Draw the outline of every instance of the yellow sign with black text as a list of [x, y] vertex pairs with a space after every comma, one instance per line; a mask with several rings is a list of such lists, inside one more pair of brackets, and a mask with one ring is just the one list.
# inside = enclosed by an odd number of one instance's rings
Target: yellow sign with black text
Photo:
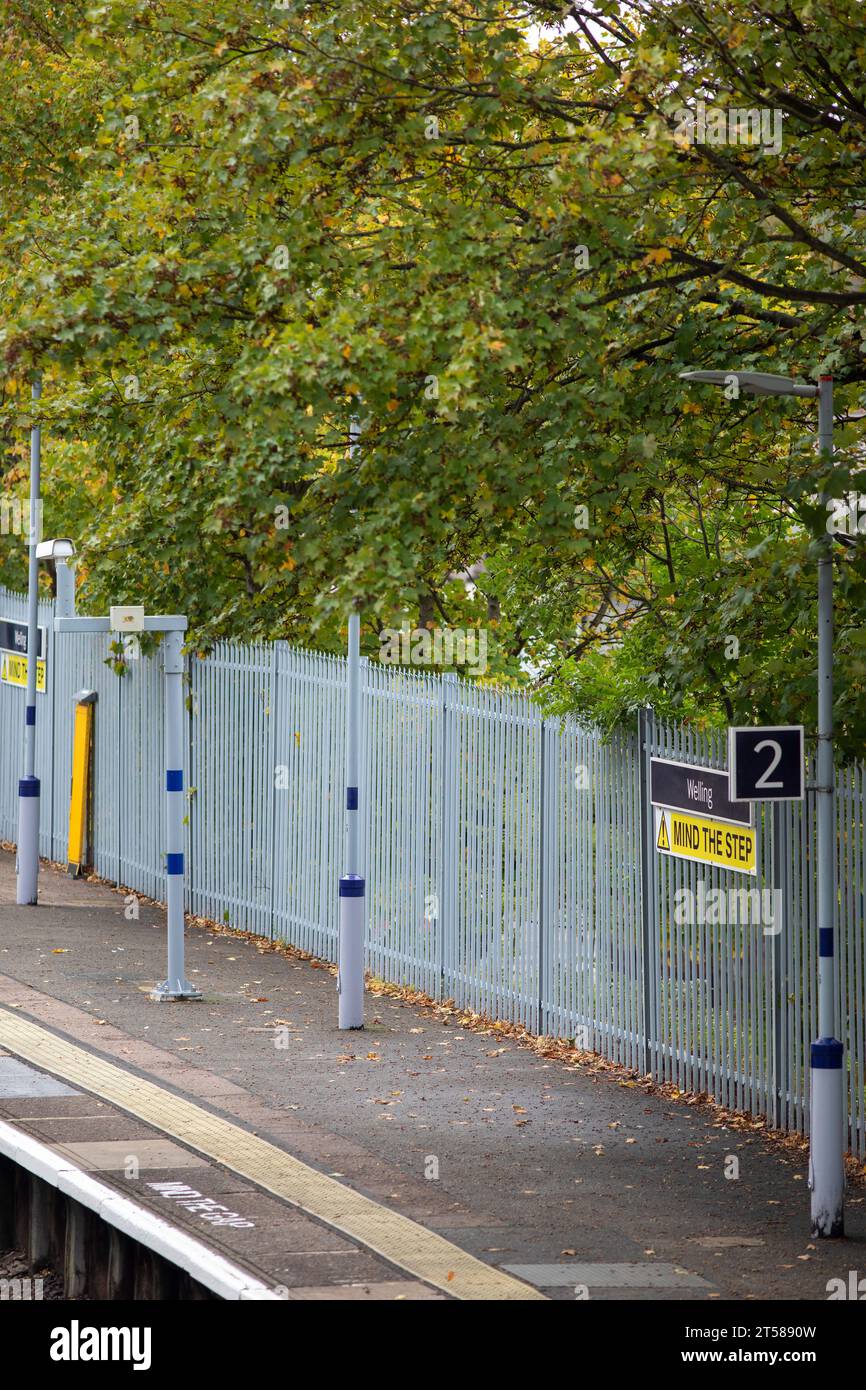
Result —
[[756, 831], [754, 827], [738, 826], [725, 821], [719, 821], [691, 815], [671, 808], [655, 807], [655, 843], [658, 852], [752, 875], [756, 875]]
[[[0, 682], [26, 688], [27, 680], [28, 657], [2, 650], [0, 654]], [[37, 692], [45, 695], [46, 683], [46, 660], [37, 660]]]

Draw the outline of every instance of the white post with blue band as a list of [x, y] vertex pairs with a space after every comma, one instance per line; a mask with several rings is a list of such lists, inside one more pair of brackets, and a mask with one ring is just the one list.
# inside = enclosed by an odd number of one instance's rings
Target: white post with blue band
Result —
[[[811, 1192], [811, 1232], [813, 1237], [841, 1237], [844, 1233], [844, 1135], [845, 1125], [844, 1048], [836, 1036], [835, 977], [835, 907], [836, 901], [833, 730], [833, 572], [832, 537], [827, 536], [818, 565], [818, 750], [817, 755], [818, 987], [818, 1038], [811, 1044], [810, 1137], [809, 1185]], [[828, 375], [819, 379], [819, 447], [823, 459], [833, 459], [833, 382]]]
[[359, 871], [359, 780], [361, 720], [360, 616], [353, 611], [349, 618], [347, 680], [346, 749], [346, 871], [339, 884], [340, 907], [337, 986], [338, 994], [338, 1025], [340, 1029], [356, 1029], [364, 1027], [364, 946], [365, 924], [365, 882]]
[[[35, 773], [37, 671], [39, 654], [38, 611], [38, 567], [37, 546], [40, 539], [41, 489], [41, 427], [35, 422], [31, 429], [30, 492], [29, 525], [27, 655], [27, 680], [25, 702], [24, 773], [18, 784], [19, 805], [16, 870], [17, 874], [16, 899], [18, 905], [36, 905], [38, 900], [40, 797], [40, 783]], [[41, 394], [41, 378], [37, 376], [32, 385], [32, 400], [39, 401]]]
[[164, 633], [163, 660], [165, 699], [165, 749], [167, 916], [167, 978], [154, 988], [150, 997], [157, 1002], [187, 999], [200, 1000], [203, 994], [186, 980], [184, 953], [185, 829], [185, 759], [183, 674], [184, 670], [183, 642], [188, 620], [182, 615], [146, 615], [142, 607], [114, 607], [109, 617], [55, 616], [54, 632], [109, 632], [120, 633], [155, 632]]
[[185, 974], [184, 902], [185, 877], [184, 780], [185, 760], [184, 753], [183, 630], [173, 629], [165, 633], [163, 653], [165, 692], [165, 750], [167, 913], [167, 977], [154, 990], [151, 997], [157, 1002], [202, 998], [201, 992], [191, 985]]

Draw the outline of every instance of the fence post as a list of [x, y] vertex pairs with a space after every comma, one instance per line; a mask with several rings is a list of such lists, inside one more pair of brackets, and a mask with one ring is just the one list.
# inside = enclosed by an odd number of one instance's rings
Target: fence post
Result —
[[366, 893], [368, 918], [365, 931], [369, 933], [369, 916], [371, 909], [371, 870], [375, 887], [375, 865], [371, 865], [369, 858], [369, 828], [373, 808], [369, 790], [372, 771], [372, 750], [370, 741], [372, 724], [371, 705], [373, 694], [371, 682], [370, 657], [361, 655], [359, 665], [359, 678], [361, 707], [360, 711], [358, 756], [359, 762], [359, 785], [368, 790], [358, 821], [358, 841], [360, 860], [367, 870]]
[[[48, 836], [48, 858], [57, 861], [62, 857], [55, 843], [55, 809], [57, 805], [57, 781], [58, 759], [56, 751], [57, 727], [58, 723], [55, 674], [56, 660], [56, 640], [53, 628], [53, 620], [57, 607], [54, 601], [49, 600], [49, 616], [46, 625], [46, 686], [44, 698], [49, 729], [48, 746], [51, 751], [47, 786], [48, 796], [47, 832]], [[66, 566], [57, 563], [58, 576], [61, 569], [66, 570]]]
[[773, 805], [773, 870], [774, 902], [772, 949], [772, 979], [771, 994], [773, 1009], [772, 1032], [773, 1060], [773, 1090], [772, 1123], [774, 1128], [787, 1127], [788, 1109], [788, 1061], [784, 1020], [787, 1010], [787, 983], [784, 969], [783, 942], [787, 935], [788, 920], [787, 871], [788, 866], [786, 814], [788, 807], [776, 801]]
[[185, 800], [187, 833], [185, 870], [186, 876], [186, 908], [191, 914], [196, 914], [194, 879], [194, 869], [198, 861], [193, 806], [195, 799], [195, 769], [193, 759], [195, 704], [193, 689], [194, 676], [193, 669], [195, 658], [194, 652], [190, 651], [186, 655], [184, 685], [184, 719], [182, 743], [185, 762]]
[[546, 755], [547, 721], [541, 718], [540, 725], [539, 772], [539, 906], [538, 929], [538, 965], [537, 1032], [540, 1036], [544, 1030], [545, 1016], [545, 971], [546, 967], [545, 934], [548, 911], [547, 898], [547, 828], [548, 806]]
[[268, 912], [270, 939], [276, 941], [276, 881], [277, 873], [276, 830], [278, 818], [278, 806], [276, 792], [276, 755], [283, 722], [281, 703], [282, 684], [280, 680], [280, 642], [275, 640], [271, 647], [271, 685], [269, 705], [268, 744], [269, 755], [266, 765], [269, 782], [270, 828], [269, 871], [269, 907]]
[[[64, 797], [68, 792], [65, 782], [59, 780], [60, 761], [56, 752], [56, 740], [68, 736], [58, 692], [59, 678], [59, 646], [53, 623], [54, 616], [76, 616], [75, 563], [59, 556], [55, 561], [56, 585], [56, 599], [50, 602], [49, 620], [46, 626], [46, 642], [52, 656], [46, 671], [46, 700], [50, 684], [50, 746], [52, 750], [50, 788], [51, 799], [49, 817], [51, 850], [50, 857], [55, 860], [66, 859], [61, 827], [65, 824]], [[63, 644], [64, 653], [69, 649]]]
[[457, 674], [448, 671], [440, 677], [440, 745], [441, 767], [440, 832], [440, 862], [439, 867], [436, 922], [436, 983], [440, 999], [446, 997], [446, 976], [451, 963], [446, 942], [446, 932], [456, 920], [456, 894], [454, 890], [456, 865], [456, 843], [455, 828], [457, 799], [454, 752], [454, 706], [453, 697], [457, 689]]
[[645, 706], [638, 710], [638, 758], [639, 762], [641, 919], [642, 937], [641, 968], [644, 1032], [643, 1041], [644, 1073], [653, 1074], [655, 959], [653, 935], [654, 905], [651, 865], [653, 822], [649, 783], [649, 768], [652, 745], [653, 713], [651, 707]]
[[[115, 676], [117, 694], [116, 711], [117, 724], [115, 732], [116, 738], [116, 747], [115, 751], [117, 775], [111, 779], [115, 795], [113, 823], [116, 836], [116, 852], [113, 857], [115, 866], [114, 880], [117, 885], [123, 884], [121, 857], [122, 849], [122, 786], [124, 762], [123, 757], [124, 748], [123, 737], [123, 714], [125, 682], [126, 677], [118, 673]], [[109, 645], [115, 639], [109, 633]]]

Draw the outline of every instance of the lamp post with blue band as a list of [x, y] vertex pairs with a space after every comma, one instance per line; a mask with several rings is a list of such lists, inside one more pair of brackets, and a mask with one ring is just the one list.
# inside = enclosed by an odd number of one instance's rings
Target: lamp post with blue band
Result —
[[[41, 490], [41, 427], [35, 422], [31, 430], [28, 584], [27, 657], [27, 680], [25, 700], [24, 773], [18, 784], [19, 798], [16, 901], [20, 905], [36, 905], [38, 900], [40, 797], [40, 783], [35, 771], [38, 647], [38, 567], [37, 546], [40, 538]], [[41, 377], [37, 375], [32, 385], [32, 398], [35, 403], [41, 396]]]
[[[844, 1233], [844, 1137], [846, 1121], [844, 1095], [844, 1047], [836, 1036], [835, 964], [835, 909], [836, 905], [833, 728], [833, 540], [829, 531], [822, 539], [818, 565], [818, 677], [817, 826], [818, 984], [818, 1037], [811, 1045], [809, 1188], [811, 1192], [811, 1232], [813, 1237], [841, 1237]], [[749, 371], [702, 370], [679, 373], [683, 379], [726, 387], [756, 395], [788, 395], [818, 399], [818, 444], [821, 457], [829, 464], [833, 456], [833, 384], [831, 375], [820, 375], [817, 387], [772, 374]]]
[[359, 840], [359, 763], [361, 719], [360, 658], [360, 617], [356, 611], [349, 616], [348, 645], [346, 741], [346, 871], [339, 884], [340, 911], [338, 953], [338, 1025], [340, 1029], [357, 1029], [364, 1027], [364, 945], [365, 923], [365, 879], [360, 875]]
[[108, 631], [126, 633], [146, 631], [164, 633], [163, 664], [165, 688], [165, 757], [166, 829], [167, 977], [152, 990], [151, 998], [158, 1002], [202, 998], [201, 992], [190, 984], [185, 975], [184, 908], [185, 846], [184, 821], [184, 786], [185, 760], [183, 675], [184, 671], [183, 640], [187, 625], [187, 617], [180, 615], [145, 615], [142, 607], [113, 607], [110, 617], [55, 617], [55, 632]]
[[[844, 1235], [844, 1165], [842, 1147], [844, 1124], [844, 1096], [843, 1045], [836, 1037], [834, 916], [836, 903], [833, 732], [833, 573], [832, 536], [826, 535], [818, 565], [818, 749], [817, 753], [818, 839], [818, 924], [819, 928], [818, 991], [818, 1038], [811, 1045], [810, 1170], [812, 1233], [813, 1237]], [[819, 421], [819, 449], [829, 462], [833, 454], [833, 385], [831, 376], [821, 376], [818, 389]]]

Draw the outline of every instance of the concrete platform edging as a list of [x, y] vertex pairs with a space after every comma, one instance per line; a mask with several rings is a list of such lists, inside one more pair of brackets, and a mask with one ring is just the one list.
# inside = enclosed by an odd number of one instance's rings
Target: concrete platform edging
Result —
[[284, 1301], [280, 1295], [195, 1239], [77, 1168], [58, 1153], [0, 1120], [0, 1155], [61, 1192], [133, 1241], [167, 1261], [224, 1300]]

